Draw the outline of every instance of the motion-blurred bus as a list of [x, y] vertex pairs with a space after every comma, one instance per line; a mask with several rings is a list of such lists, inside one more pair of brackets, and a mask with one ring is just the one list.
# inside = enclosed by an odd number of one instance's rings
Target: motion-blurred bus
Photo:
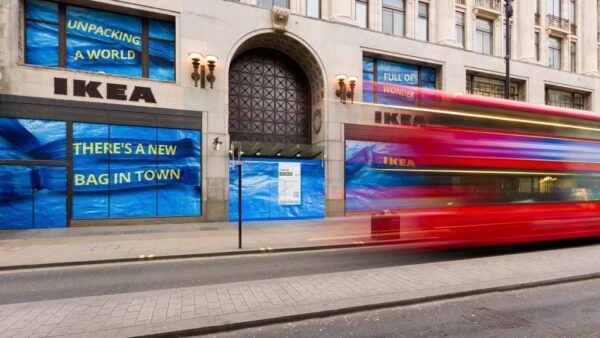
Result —
[[400, 217], [399, 238], [409, 240], [427, 240], [441, 247], [491, 245], [595, 236], [600, 236], [600, 114], [468, 95], [458, 95], [419, 88], [419, 105], [399, 107], [393, 106], [373, 106], [376, 124], [370, 125], [345, 125], [345, 197], [347, 214], [371, 214], [385, 210], [390, 219]]

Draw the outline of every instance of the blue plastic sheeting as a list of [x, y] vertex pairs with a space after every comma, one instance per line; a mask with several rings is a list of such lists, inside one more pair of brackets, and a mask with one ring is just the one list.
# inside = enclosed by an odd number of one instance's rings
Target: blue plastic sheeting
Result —
[[74, 123], [73, 164], [74, 177], [73, 218], [78, 219], [121, 218], [167, 216], [199, 216], [201, 212], [201, 200], [200, 131], [191, 130], [82, 123]]
[[345, 167], [345, 193], [346, 211], [360, 211], [394, 209], [410, 207], [402, 197], [403, 187], [424, 185], [425, 180], [424, 176], [399, 174], [395, 172], [378, 171], [374, 169], [382, 166], [375, 163], [374, 159], [385, 155], [392, 156], [399, 154], [409, 157], [413, 154], [413, 150], [407, 144], [364, 141], [346, 140], [345, 153], [346, 160]]
[[[39, 166], [1, 165], [0, 170], [0, 214], [2, 218], [0, 229], [21, 229], [59, 227], [66, 227], [66, 170], [64, 166]], [[66, 123], [58, 121], [6, 118], [0, 118], [0, 159], [17, 160], [66, 160]]]
[[[142, 18], [140, 17], [68, 5], [66, 9], [66, 63], [68, 69], [72, 69], [135, 77], [142, 77], [142, 55], [144, 48], [142, 38]], [[26, 62], [30, 64], [54, 67], [59, 67], [58, 55], [59, 39], [58, 28], [59, 24], [58, 3], [40, 0], [26, 0]], [[149, 37], [148, 46], [150, 63], [149, 68], [149, 78], [167, 81], [175, 81], [175, 64], [174, 23], [160, 20], [148, 19], [148, 31]]]
[[363, 57], [363, 101], [367, 102], [394, 105], [413, 105], [417, 103], [417, 94], [418, 88], [412, 90], [406, 87], [436, 88], [436, 69], [380, 59], [376, 59], [369, 57]]
[[64, 167], [32, 167], [4, 165], [0, 167], [0, 214], [2, 218], [0, 229], [6, 230], [11, 229], [52, 228], [66, 226], [66, 171]]
[[[244, 221], [324, 218], [325, 216], [324, 166], [322, 161], [318, 160], [255, 159], [244, 159], [242, 167], [242, 215]], [[279, 162], [296, 162], [301, 164], [301, 203], [297, 205], [280, 205], [278, 195], [278, 166]], [[237, 166], [230, 163], [229, 215], [230, 221], [238, 221], [238, 177]]]
[[[58, 4], [52, 2], [37, 0], [28, 0], [25, 7], [26, 21], [26, 41], [28, 42], [26, 48], [26, 62], [29, 64], [52, 67], [59, 67], [58, 52]], [[31, 41], [36, 43], [28, 43]]]
[[0, 159], [23, 160], [66, 160], [66, 145], [65, 141], [66, 129], [66, 122], [26, 119], [4, 118], [0, 118]]

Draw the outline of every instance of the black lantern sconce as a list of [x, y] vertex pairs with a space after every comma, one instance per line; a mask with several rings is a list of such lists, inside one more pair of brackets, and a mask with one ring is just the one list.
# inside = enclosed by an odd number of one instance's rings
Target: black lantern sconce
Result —
[[[336, 90], [336, 96], [339, 97], [342, 104], [346, 104], [348, 98], [352, 104], [353, 103], [354, 91], [358, 77], [356, 76], [348, 76], [345, 74], [341, 74], [336, 76], [336, 80], [338, 81], [338, 85], [339, 89]], [[348, 86], [346, 83], [347, 80]]]
[[[200, 87], [205, 89], [205, 81], [208, 81], [210, 84], [210, 88], [213, 89], [213, 84], [216, 78], [214, 74], [214, 71], [218, 57], [210, 55], [204, 56], [200, 53], [196, 52], [190, 52], [188, 55], [192, 61], [192, 65], [194, 70], [191, 77], [194, 82], [194, 86], [198, 88], [198, 82], [200, 82]], [[202, 62], [204, 60], [207, 64], [210, 73], [206, 74], [205, 66]]]

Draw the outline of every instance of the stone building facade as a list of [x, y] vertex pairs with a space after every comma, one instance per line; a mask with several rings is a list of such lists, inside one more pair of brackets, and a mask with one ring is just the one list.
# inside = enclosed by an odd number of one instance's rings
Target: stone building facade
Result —
[[[344, 125], [350, 123], [371, 123], [374, 108], [365, 97], [365, 60], [380, 60], [414, 67], [415, 75], [430, 71], [430, 87], [456, 93], [471, 93], [495, 97], [502, 97], [504, 68], [504, 2], [497, 0], [320, 0], [199, 0], [92, 1], [88, 0], [46, 1], [57, 6], [58, 59], [56, 66], [30, 60], [28, 29], [34, 24], [55, 24], [26, 11], [32, 0], [1, 0], [0, 5], [0, 118], [62, 121], [66, 123], [66, 155], [57, 159], [19, 159], [0, 157], [0, 165], [64, 167], [67, 177], [65, 183], [67, 225], [122, 224], [183, 221], [225, 221], [230, 219], [231, 169], [229, 148], [235, 141], [295, 145], [323, 163], [324, 215], [344, 215]], [[77, 142], [77, 123], [200, 131], [200, 163], [196, 188], [200, 201], [195, 215], [143, 213], [122, 217], [100, 216], [77, 219], [77, 199], [73, 143]], [[533, 1], [515, 0], [512, 21], [511, 98], [535, 104], [546, 104], [595, 111], [600, 101], [598, 70], [598, 5], [596, 0], [549, 0]], [[141, 19], [140, 76], [74, 66], [78, 55], [70, 56], [75, 27], [75, 7]], [[173, 38], [159, 40], [172, 45], [172, 77], [153, 79], [153, 51], [152, 20], [169, 23]], [[358, 77], [352, 104], [342, 104], [336, 94], [338, 73]], [[190, 75], [195, 69], [189, 54], [194, 52], [202, 54], [199, 84]], [[218, 57], [214, 69], [214, 83], [208, 81], [207, 54]], [[288, 157], [304, 155], [282, 146]], [[100, 34], [110, 39], [116, 28], [104, 27], [113, 31]], [[159, 209], [160, 188], [153, 195]], [[124, 58], [118, 64], [126, 63], [127, 54], [110, 54]], [[104, 154], [116, 154], [114, 148]]]

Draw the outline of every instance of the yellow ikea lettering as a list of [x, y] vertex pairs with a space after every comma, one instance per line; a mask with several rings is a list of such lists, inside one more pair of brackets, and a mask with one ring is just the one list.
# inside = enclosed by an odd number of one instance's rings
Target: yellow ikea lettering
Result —
[[95, 185], [93, 186], [102, 185], [107, 185], [109, 180], [109, 178], [108, 174], [101, 174], [96, 177], [94, 174], [85, 175], [83, 174], [75, 174], [74, 179], [76, 187], [77, 186], [86, 186]]

